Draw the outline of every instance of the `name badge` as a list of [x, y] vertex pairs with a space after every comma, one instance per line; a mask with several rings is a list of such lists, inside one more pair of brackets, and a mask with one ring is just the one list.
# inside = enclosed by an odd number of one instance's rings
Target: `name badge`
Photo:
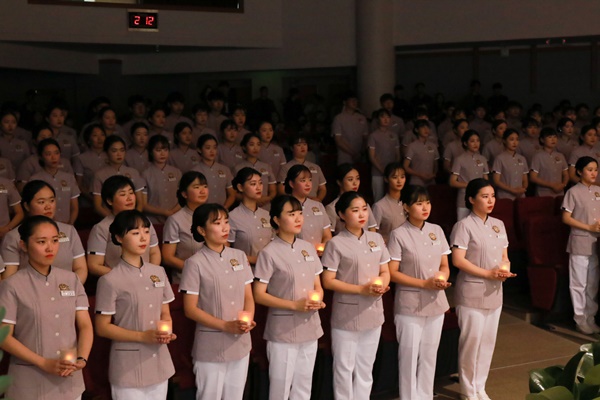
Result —
[[242, 159], [243, 158], [241, 154], [237, 153], [235, 155], [236, 158]]
[[6, 189], [0, 189], [0, 194], [7, 194], [8, 192], [8, 190]]
[[61, 296], [66, 297], [74, 297], [75, 295], [75, 291], [71, 290], [61, 290], [60, 292]]
[[238, 260], [236, 259], [230, 259], [230, 263], [234, 272], [241, 271], [242, 271], [244, 267], [242, 263], [238, 262]]
[[63, 142], [62, 146], [65, 147], [71, 147], [71, 143], [69, 142]]
[[310, 171], [312, 174], [316, 174], [318, 171], [316, 169], [312, 168], [311, 167]]
[[71, 241], [70, 240], [70, 238], [66, 236], [62, 237], [59, 237], [58, 241], [60, 242], [58, 243], [63, 243]]
[[596, 202], [597, 201], [600, 201], [600, 197], [595, 197]]
[[507, 237], [507, 235], [505, 234], [501, 234], [497, 235], [497, 238], [502, 239], [508, 238]]
[[161, 282], [163, 281], [159, 282], [154, 282], [153, 285], [156, 289], [157, 288], [165, 287], [165, 282]]
[[17, 152], [23, 152], [23, 149], [20, 147], [16, 147], [15, 150]]
[[168, 181], [171, 182], [176, 181], [176, 178], [174, 174], [173, 173], [169, 173], [168, 176]]
[[275, 157], [279, 157], [280, 155], [280, 153], [278, 152], [274, 152], [273, 155]]
[[323, 215], [322, 211], [317, 207], [312, 207], [312, 211], [315, 216], [319, 216]]
[[301, 253], [303, 255], [304, 259], [306, 262], [310, 262], [314, 261], [314, 257], [309, 254], [308, 251], [304, 250], [302, 250]]
[[242, 271], [244, 268], [242, 264], [240, 264], [238, 265], [232, 266], [232, 270], [235, 271]]
[[67, 187], [63, 187], [60, 189], [64, 192], [69, 191], [71, 191], [71, 190], [69, 186], [65, 186]]
[[432, 244], [434, 246], [441, 245], [441, 241], [433, 241]]
[[265, 228], [271, 228], [271, 226], [269, 222], [262, 222], [262, 227]]
[[376, 247], [371, 247], [370, 250], [372, 252], [376, 252], [381, 251], [381, 250], [380, 246], [374, 246]]

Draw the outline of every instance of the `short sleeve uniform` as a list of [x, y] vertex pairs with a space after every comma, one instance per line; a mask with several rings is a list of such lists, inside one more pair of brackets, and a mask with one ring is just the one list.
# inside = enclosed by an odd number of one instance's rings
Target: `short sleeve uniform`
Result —
[[244, 160], [244, 153], [242, 149], [239, 145], [235, 144], [231, 147], [226, 144], [222, 144], [218, 146], [218, 150], [219, 162], [224, 165], [228, 167], [232, 172], [237, 164]]
[[[163, 243], [168, 244], [176, 244], [175, 258], [176, 257], [185, 261], [199, 250], [204, 244], [194, 240], [191, 232], [193, 212], [186, 206], [179, 211], [167, 218], [163, 230]], [[172, 275], [173, 283], [180, 283], [181, 272], [177, 272]]]
[[[108, 315], [113, 316], [113, 323], [122, 328], [135, 331], [145, 331], [151, 329], [157, 329], [157, 324], [161, 316], [162, 305], [174, 301], [174, 295], [164, 269], [160, 266], [144, 262], [140, 268], [135, 267], [121, 260], [110, 272], [99, 278], [96, 295], [96, 314]], [[123, 387], [143, 387], [157, 384], [165, 381], [173, 375], [175, 371], [168, 348], [165, 344], [151, 344], [136, 342], [123, 342], [113, 340], [111, 344], [109, 371], [109, 380], [112, 385]]]
[[[410, 160], [410, 168], [421, 173], [434, 174], [435, 166], [439, 157], [437, 146], [433, 142], [429, 141], [424, 143], [420, 140], [416, 140], [409, 144], [406, 150], [405, 158]], [[426, 186], [435, 183], [434, 179], [424, 182], [420, 177], [414, 176], [410, 176], [410, 184]]]
[[117, 175], [121, 175], [131, 179], [134, 185], [134, 191], [139, 192], [145, 188], [145, 182], [136, 169], [123, 165], [117, 170], [111, 166], [107, 166], [99, 170], [95, 173], [92, 187], [92, 191], [94, 195], [100, 196], [102, 187], [104, 181], [110, 177]]
[[0, 156], [6, 158], [10, 160], [13, 166], [14, 170], [18, 170], [20, 165], [30, 154], [30, 150], [28, 144], [24, 141], [18, 138], [14, 138], [10, 141], [4, 137], [0, 137]]
[[13, 181], [15, 180], [15, 172], [11, 162], [7, 159], [2, 157], [0, 157], [0, 177], [3, 177]]
[[[359, 153], [363, 151], [363, 141], [368, 134], [368, 125], [365, 116], [357, 112], [351, 114], [343, 112], [337, 115], [336, 115], [332, 124], [332, 136], [342, 136], [348, 145], [355, 153]], [[342, 163], [352, 163], [353, 159], [351, 155], [338, 148], [338, 165]]]
[[[121, 247], [114, 244], [111, 239], [111, 235], [109, 231], [110, 226], [114, 220], [114, 215], [109, 215], [93, 227], [88, 238], [87, 249], [88, 254], [104, 256], [104, 265], [110, 268], [114, 268], [121, 260]], [[154, 228], [151, 224], [150, 229], [150, 243], [142, 257], [145, 262], [149, 262], [150, 252], [150, 248], [154, 247], [158, 245], [158, 239]]]
[[94, 151], [90, 150], [74, 158], [74, 170], [76, 175], [83, 177], [83, 186], [91, 194], [94, 176], [97, 171], [107, 166], [108, 162], [106, 153], [102, 151], [98, 153]]
[[[388, 263], [390, 259], [388, 250], [380, 234], [364, 230], [360, 239], [345, 229], [327, 243], [321, 260], [325, 269], [336, 273], [336, 279], [354, 285], [365, 285], [380, 274], [380, 265]], [[333, 299], [331, 322], [331, 328], [352, 331], [361, 331], [374, 329], [382, 325], [384, 321], [382, 298], [378, 297], [334, 292]]]
[[21, 197], [14, 184], [12, 181], [6, 178], [0, 177], [0, 227], [4, 227], [9, 223], [11, 219], [10, 214], [10, 208], [15, 206], [21, 203]]
[[[204, 245], [199, 251], [185, 261], [180, 287], [180, 292], [198, 296], [197, 307], [215, 317], [227, 321], [237, 320], [239, 311], [244, 310], [245, 298], [245, 287], [253, 281], [253, 275], [246, 256], [242, 251], [225, 246], [222, 252], [218, 253]], [[251, 351], [251, 339], [249, 334], [240, 335], [227, 333], [197, 323], [192, 355], [194, 361], [209, 362], [228, 362], [242, 359]]]
[[285, 155], [283, 149], [279, 146], [271, 142], [268, 146], [262, 145], [258, 158], [262, 161], [265, 162], [271, 166], [273, 173], [276, 178], [279, 177], [279, 172], [282, 166], [286, 164], [286, 160]]
[[58, 170], [54, 176], [44, 170], [43, 170], [32, 176], [32, 180], [40, 179], [52, 186], [56, 193], [56, 206], [55, 221], [68, 222], [70, 217], [71, 200], [80, 196], [80, 191], [75, 179], [74, 175]]
[[453, 140], [445, 147], [443, 156], [444, 160], [448, 161], [452, 164], [453, 161], [465, 152], [465, 150], [462, 146], [462, 142], [459, 140]]
[[69, 160], [80, 154], [80, 150], [76, 142], [75, 137], [68, 134], [62, 131], [60, 131], [58, 135], [54, 138], [59, 144], [61, 152], [61, 156]]
[[[395, 133], [390, 130], [385, 131], [378, 129], [370, 134], [367, 141], [368, 148], [374, 150], [376, 155], [382, 166], [385, 166], [392, 162], [397, 161], [397, 156], [400, 145], [398, 137]], [[372, 165], [371, 172], [373, 176], [382, 176], [382, 173]]]
[[[531, 166], [531, 170], [539, 174], [539, 178], [548, 182], [555, 183], [561, 183], [563, 171], [569, 170], [564, 155], [555, 151], [549, 153], [544, 150], [534, 154]], [[562, 191], [558, 193], [549, 188], [538, 185], [536, 187], [536, 192], [537, 196], [548, 196], [555, 197], [563, 195]]]
[[165, 124], [164, 128], [169, 131], [174, 131], [175, 126], [179, 123], [181, 122], [185, 122], [189, 124], [191, 126], [193, 126], [193, 122], [188, 118], [184, 116], [178, 115], [172, 113], [165, 117]]
[[271, 220], [268, 212], [260, 207], [253, 211], [248, 208], [243, 204], [241, 204], [229, 213], [230, 231], [228, 240], [234, 248], [241, 250], [248, 256], [257, 256], [259, 252], [270, 242], [273, 236], [273, 231], [269, 221]]
[[[307, 297], [310, 290], [314, 290], [314, 278], [322, 273], [323, 268], [315, 249], [313, 245], [297, 238], [293, 244], [288, 243], [276, 236], [259, 254], [255, 270], [255, 279], [267, 285], [267, 293], [282, 299], [296, 301]], [[323, 335], [319, 313], [315, 310], [302, 312], [269, 307], [265, 329], [264, 339], [269, 341], [285, 343], [302, 343], [316, 340]]]
[[569, 161], [571, 152], [577, 147], [579, 146], [578, 141], [575, 139], [566, 138], [563, 136], [558, 139], [556, 150], [561, 153], [566, 157], [564, 158]]
[[[585, 224], [593, 224], [596, 220], [600, 218], [600, 187], [596, 185], [587, 186], [581, 183], [577, 183], [566, 192], [562, 205], [562, 209], [571, 213], [573, 218]], [[577, 228], [571, 227], [567, 248], [567, 252], [573, 255], [591, 256], [596, 245], [597, 241], [597, 235], [591, 232]]]
[[216, 133], [216, 136], [220, 143], [222, 142], [222, 138], [220, 133], [220, 129], [221, 123], [227, 119], [226, 115], [220, 114], [216, 116], [211, 112], [209, 112], [207, 121], [206, 126], [211, 129]]
[[532, 161], [534, 153], [541, 151], [543, 147], [539, 143], [537, 138], [524, 137], [519, 141], [519, 145], [516, 151], [524, 156], [527, 161], [530, 166]]
[[[492, 169], [495, 174], [499, 174], [501, 182], [511, 187], [522, 187], [523, 183], [523, 175], [527, 175], [529, 171], [526, 159], [521, 154], [504, 151], [495, 158]], [[497, 197], [501, 198], [516, 199], [515, 195], [499, 188], [497, 190]]]
[[[339, 196], [335, 199], [325, 207], [327, 215], [331, 224], [330, 228], [335, 236], [337, 234], [345, 229], [345, 223], [341, 221], [335, 210], [335, 206], [339, 199]], [[379, 229], [377, 221], [376, 223], [376, 218], [369, 204], [367, 204], [368, 213], [367, 228], [370, 229], [374, 228]]]
[[403, 224], [406, 218], [402, 202], [393, 198], [386, 194], [386, 195], [372, 206], [373, 212], [372, 214], [378, 227], [378, 231], [383, 237], [385, 242], [388, 243], [391, 232]]
[[[434, 276], [439, 269], [441, 258], [451, 253], [443, 231], [440, 226], [426, 222], [422, 228], [416, 227], [407, 221], [391, 233], [388, 243], [388, 248], [391, 259], [400, 263], [399, 268], [400, 272], [414, 278], [426, 280]], [[425, 289], [396, 284], [394, 309], [396, 314], [420, 316], [433, 316], [442, 314], [448, 310], [449, 304], [444, 291]]]
[[194, 126], [193, 129], [192, 134], [193, 138], [191, 147], [196, 148], [197, 142], [200, 137], [200, 136], [208, 134], [212, 135], [216, 138], [218, 139], [218, 135], [217, 135], [215, 130], [212, 129], [207, 127], [201, 128]]
[[178, 169], [183, 173], [185, 173], [189, 171], [200, 162], [200, 157], [195, 149], [189, 148], [184, 152], [181, 148], [177, 147], [169, 151], [169, 164]]
[[[142, 177], [146, 183], [146, 188], [144, 192], [147, 196], [147, 202], [152, 206], [167, 210], [174, 208], [178, 204], [177, 193], [182, 174], [180, 170], [168, 164], [161, 169], [154, 164], [150, 164], [147, 170], [142, 173]], [[166, 217], [159, 215], [150, 215], [149, 217], [152, 222], [162, 224], [166, 221]]]
[[[502, 259], [503, 249], [508, 248], [508, 242], [506, 230], [504, 224], [501, 220], [488, 216], [485, 222], [473, 213], [456, 223], [451, 234], [451, 245], [466, 251], [466, 259], [475, 265], [487, 270], [497, 268]], [[461, 270], [456, 281], [455, 298], [455, 304], [472, 308], [494, 310], [502, 305], [502, 282], [494, 280], [485, 279], [471, 275]]]
[[[473, 153], [466, 151], [454, 160], [451, 171], [453, 175], [458, 175], [458, 182], [468, 183], [473, 179], [487, 177], [489, 171], [487, 159], [478, 153]], [[459, 188], [457, 195], [457, 204], [459, 205], [463, 204], [465, 197], [465, 188]]]
[[487, 159], [490, 166], [492, 166], [496, 157], [504, 151], [504, 147], [502, 142], [494, 139], [485, 144], [483, 148], [482, 155]]
[[[32, 176], [39, 172], [43, 170], [43, 169], [39, 162], [39, 158], [36, 153], [25, 159], [21, 164], [17, 171], [16, 178], [19, 182], [26, 182], [30, 181]], [[67, 173], [74, 174], [75, 172], [72, 166], [70, 161], [65, 158], [60, 159], [59, 169]], [[13, 179], [14, 181], [14, 174]]]
[[206, 177], [209, 188], [208, 203], [216, 203], [222, 205], [224, 204], [227, 197], [227, 189], [232, 187], [232, 181], [233, 177], [230, 170], [227, 166], [215, 162], [210, 167], [203, 162], [201, 162], [192, 170], [201, 172]]
[[263, 192], [265, 195], [268, 191], [268, 186], [271, 184], [275, 185], [277, 182], [276, 178], [269, 164], [258, 160], [253, 164], [247, 160], [243, 160], [234, 167], [232, 171], [234, 176], [244, 167], [249, 167], [254, 169], [260, 172], [263, 185]]
[[133, 148], [126, 151], [125, 162], [127, 166], [136, 170], [140, 174], [148, 168], [149, 164], [148, 151], [144, 150], [141, 152]]
[[295, 165], [302, 164], [306, 166], [310, 170], [312, 179], [312, 187], [308, 197], [316, 198], [319, 186], [326, 185], [327, 182], [321, 169], [318, 165], [305, 160], [303, 164], [294, 159], [293, 159], [287, 163], [281, 167], [277, 180], [280, 183], [284, 183], [288, 172], [291, 167]]
[[[0, 285], [0, 303], [7, 310], [2, 323], [14, 325], [13, 336], [29, 349], [45, 358], [58, 359], [61, 349], [77, 347], [76, 318], [76, 311], [87, 311], [89, 306], [87, 297], [82, 284], [74, 273], [52, 267], [47, 277], [41, 274], [28, 265]], [[12, 383], [8, 389], [7, 395], [14, 399], [34, 399], [39, 400], [74, 399], [81, 395], [85, 388], [81, 371], [74, 372], [72, 377], [65, 378], [48, 374], [39, 368], [12, 355], [8, 372], [12, 379]]]
[[[600, 165], [600, 151], [594, 147], [591, 148], [586, 145], [582, 145], [575, 148], [571, 153], [568, 163], [570, 166], [574, 166], [579, 158], [586, 156], [593, 157]], [[600, 183], [600, 177], [597, 176], [596, 183]]]
[[302, 205], [304, 221], [300, 235], [298, 237], [312, 244], [313, 246], [322, 243], [323, 231], [325, 229], [330, 228], [331, 224], [324, 207], [321, 203], [308, 198], [307, 198]]

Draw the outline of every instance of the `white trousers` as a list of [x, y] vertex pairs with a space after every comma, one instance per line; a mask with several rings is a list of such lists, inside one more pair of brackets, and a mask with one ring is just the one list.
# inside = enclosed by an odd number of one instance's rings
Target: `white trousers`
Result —
[[574, 310], [574, 319], [577, 324], [588, 323], [594, 322], [594, 318], [598, 310], [598, 304], [597, 300], [600, 276], [598, 264], [598, 254], [593, 254], [592, 256], [570, 255], [569, 260], [569, 269], [570, 281], [569, 285], [571, 298]]
[[385, 195], [385, 191], [384, 180], [383, 176], [372, 176], [372, 185], [373, 199], [373, 203], [374, 203], [381, 199]]
[[194, 371], [196, 378], [196, 383], [197, 389], [196, 396], [196, 400], [242, 400], [247, 376], [249, 361], [249, 354], [242, 358], [243, 359], [227, 362], [206, 362], [196, 361], [194, 364]]
[[122, 387], [111, 385], [111, 394], [113, 400], [164, 400], [167, 398], [168, 382], [166, 379], [166, 381], [156, 384], [139, 388], [129, 387]]
[[471, 211], [468, 208], [464, 207], [457, 207], [457, 221], [459, 221], [463, 219], [469, 215]]
[[362, 331], [350, 331], [338, 329], [332, 329], [331, 332], [333, 363], [333, 378], [334, 394], [335, 400], [369, 399], [373, 382], [372, 368], [375, 360], [381, 332], [381, 326], [374, 329]]
[[267, 341], [267, 354], [269, 361], [269, 378], [270, 382], [269, 397], [270, 400], [309, 400], [311, 396], [312, 378], [317, 350], [317, 340], [299, 343], [286, 343]]
[[457, 306], [456, 310], [461, 331], [459, 342], [459, 376], [461, 391], [462, 394], [468, 397], [475, 397], [480, 392], [485, 390], [485, 386], [489, 372], [495, 346], [500, 315], [502, 307], [491, 310], [473, 308], [462, 306]]
[[395, 314], [395, 321], [398, 344], [400, 400], [433, 400], [434, 381], [437, 355], [444, 319], [444, 314], [429, 317]]

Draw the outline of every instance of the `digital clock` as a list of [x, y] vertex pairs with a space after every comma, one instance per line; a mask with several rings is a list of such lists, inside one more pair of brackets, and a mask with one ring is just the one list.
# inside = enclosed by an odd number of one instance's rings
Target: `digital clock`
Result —
[[127, 10], [128, 18], [128, 31], [137, 31], [158, 32], [158, 10], [132, 10]]

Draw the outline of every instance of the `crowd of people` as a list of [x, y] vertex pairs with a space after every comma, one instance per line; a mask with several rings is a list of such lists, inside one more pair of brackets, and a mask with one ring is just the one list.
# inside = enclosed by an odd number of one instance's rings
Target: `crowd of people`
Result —
[[[20, 110], [7, 102], [0, 113], [0, 262], [3, 270], [0, 285], [0, 304], [7, 309], [2, 322], [11, 328], [2, 348], [12, 355], [9, 373], [14, 377], [8, 396], [26, 399], [79, 399], [84, 389], [81, 369], [85, 368], [95, 334], [112, 340], [109, 374], [113, 399], [166, 399], [168, 380], [175, 371], [166, 345], [175, 339], [168, 303], [174, 301], [173, 282], [183, 294], [185, 315], [197, 324], [192, 354], [198, 399], [242, 399], [247, 374], [256, 306], [268, 309], [263, 338], [267, 343], [271, 399], [309, 399], [318, 338], [324, 335], [318, 311], [331, 306], [331, 335], [336, 399], [369, 398], [373, 381], [372, 372], [384, 318], [382, 296], [393, 287], [401, 399], [432, 399], [437, 350], [448, 301], [444, 292], [450, 285], [450, 261], [458, 270], [454, 299], [461, 332], [459, 344], [459, 379], [463, 399], [489, 400], [485, 390], [502, 306], [502, 282], [517, 275], [510, 271], [507, 233], [503, 221], [490, 216], [497, 198], [516, 199], [527, 195], [563, 197], [563, 221], [573, 229], [567, 250], [570, 254], [570, 286], [577, 329], [588, 334], [600, 332], [595, 322], [599, 276], [596, 243], [600, 230], [598, 173], [600, 116], [589, 119], [587, 106], [564, 103], [545, 115], [538, 104], [522, 116], [522, 107], [497, 91], [486, 101], [473, 84], [467, 108], [428, 97], [420, 84], [410, 103], [391, 93], [380, 96], [381, 107], [369, 119], [359, 111], [357, 95], [350, 91], [343, 96], [343, 110], [332, 119], [329, 139], [311, 132], [293, 91], [285, 114], [298, 129], [284, 130], [270, 118], [273, 110], [261, 89], [262, 118], [247, 123], [247, 110], [217, 90], [208, 93], [206, 105], [196, 105], [186, 114], [185, 99], [179, 92], [168, 95], [165, 105], [148, 106], [142, 95], [130, 98], [131, 119], [120, 125], [108, 99], [100, 98], [91, 105], [96, 115], [78, 131], [65, 124], [69, 107], [59, 99], [48, 105], [43, 122], [30, 131], [19, 126]], [[426, 187], [437, 182], [457, 188], [456, 224], [448, 238], [440, 226], [430, 223], [431, 199]], [[312, 145], [330, 141], [337, 151], [336, 181], [340, 194], [326, 205], [327, 182]], [[73, 225], [91, 215], [98, 219], [84, 244]], [[372, 186], [362, 195], [358, 165], [369, 161]], [[94, 325], [89, 318], [86, 290], [93, 281], [96, 294]], [[324, 304], [324, 290], [333, 292], [332, 304]]]

